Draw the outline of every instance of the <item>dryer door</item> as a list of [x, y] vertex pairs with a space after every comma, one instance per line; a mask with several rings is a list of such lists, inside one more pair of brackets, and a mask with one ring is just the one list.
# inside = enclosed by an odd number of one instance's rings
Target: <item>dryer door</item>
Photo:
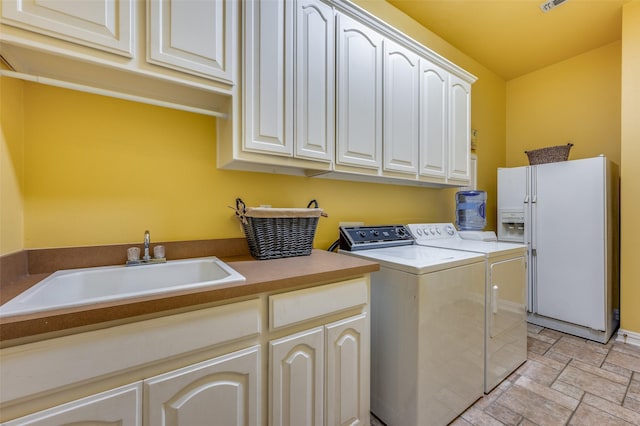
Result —
[[526, 270], [524, 256], [497, 262], [490, 264], [486, 310], [487, 349], [485, 371], [485, 392], [488, 392], [526, 360], [527, 342], [526, 315]]

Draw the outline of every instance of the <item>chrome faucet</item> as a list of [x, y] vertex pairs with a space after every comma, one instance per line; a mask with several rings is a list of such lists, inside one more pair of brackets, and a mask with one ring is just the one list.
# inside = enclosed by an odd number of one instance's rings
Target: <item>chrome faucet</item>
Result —
[[148, 262], [151, 258], [149, 251], [150, 245], [150, 232], [146, 229], [144, 236], [144, 251], [143, 260]]
[[166, 263], [166, 258], [164, 254], [164, 246], [158, 244], [154, 249], [154, 258], [150, 254], [150, 233], [147, 229], [144, 234], [144, 244], [143, 242], [144, 252], [142, 258], [140, 258], [140, 249], [138, 245], [127, 249], [127, 260], [126, 265], [131, 266], [147, 264]]

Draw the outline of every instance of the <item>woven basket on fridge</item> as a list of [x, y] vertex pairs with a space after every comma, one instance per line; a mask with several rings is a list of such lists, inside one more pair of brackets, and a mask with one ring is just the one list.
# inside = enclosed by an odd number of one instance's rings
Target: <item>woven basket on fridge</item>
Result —
[[319, 217], [328, 215], [318, 206], [317, 200], [312, 200], [306, 208], [247, 208], [239, 197], [236, 201], [236, 214], [239, 218], [252, 256], [257, 259], [261, 260], [310, 255], [313, 247], [313, 242]]
[[564, 145], [548, 147], [533, 150], [525, 151], [528, 157], [530, 165], [549, 163], [555, 162], [566, 161], [568, 158], [570, 149], [574, 144], [570, 143]]

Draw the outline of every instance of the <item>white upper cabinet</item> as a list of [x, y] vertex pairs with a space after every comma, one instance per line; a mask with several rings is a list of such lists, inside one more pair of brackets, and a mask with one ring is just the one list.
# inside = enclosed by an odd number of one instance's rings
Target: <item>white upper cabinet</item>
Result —
[[333, 8], [319, 0], [297, 0], [295, 22], [295, 90], [295, 156], [298, 157], [329, 162], [333, 160], [335, 137], [334, 101], [335, 85], [334, 69], [335, 57], [335, 22]]
[[244, 77], [243, 84], [244, 100], [243, 104], [244, 138], [243, 148], [247, 150], [289, 156], [293, 156], [293, 145], [291, 141], [293, 132], [293, 58], [291, 54], [293, 46], [293, 38], [288, 31], [292, 28], [293, 16], [292, 3], [283, 1], [244, 1]]
[[205, 77], [210, 77], [232, 82], [234, 70], [233, 63], [230, 58], [236, 46], [231, 35], [235, 32], [237, 19], [236, 8], [223, 0], [202, 1], [198, 0], [154, 0], [147, 3], [149, 8], [149, 47], [147, 51], [147, 60], [152, 63]]
[[449, 157], [448, 180], [455, 183], [466, 184], [470, 183], [470, 132], [471, 114], [470, 107], [471, 85], [465, 81], [454, 75], [450, 75], [450, 82], [449, 129]]
[[382, 60], [383, 37], [371, 28], [343, 14], [337, 14], [337, 101], [336, 110], [337, 132], [337, 164], [363, 167], [377, 170], [381, 169], [382, 155]]
[[49, 36], [113, 53], [129, 57], [133, 56], [133, 44], [134, 2], [130, 0], [69, 0], [65, 1], [55, 0], [2, 0], [2, 22], [28, 30], [44, 33]]
[[441, 68], [423, 59], [420, 64], [420, 161], [420, 175], [444, 182], [447, 176], [447, 150], [448, 144], [447, 137], [448, 133], [447, 129], [449, 82], [449, 74]]
[[418, 55], [390, 40], [384, 40], [384, 131], [383, 146], [384, 170], [406, 173], [411, 176], [416, 177], [418, 170], [419, 127], [420, 120], [419, 107], [420, 93], [419, 89], [420, 63]]
[[[266, 165], [315, 168], [314, 164], [326, 169], [332, 163], [335, 141], [334, 97], [335, 25], [333, 8], [321, 0], [296, 0], [292, 1], [252, 1], [243, 3], [243, 31], [244, 35], [242, 125], [240, 149], [231, 153], [232, 159], [226, 159], [224, 148], [221, 155], [222, 162], [236, 160], [258, 162]], [[251, 154], [268, 154], [256, 157]], [[303, 167], [298, 160], [305, 160]]]
[[16, 0], [3, 0], [1, 4], [0, 51], [13, 71], [4, 71], [14, 77], [30, 81], [36, 79], [46, 84], [219, 117], [227, 117], [231, 115], [234, 86], [237, 82], [238, 38], [238, 0], [232, 0]]
[[470, 130], [470, 87], [476, 78], [347, 0], [271, 0], [243, 2], [242, 37], [242, 97], [233, 103], [236, 122], [224, 121], [218, 124], [218, 167], [223, 168], [341, 179], [427, 186], [463, 186], [469, 184]]

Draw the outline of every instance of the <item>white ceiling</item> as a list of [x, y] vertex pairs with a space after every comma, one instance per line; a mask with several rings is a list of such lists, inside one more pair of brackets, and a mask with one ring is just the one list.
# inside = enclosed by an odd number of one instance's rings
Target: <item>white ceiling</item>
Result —
[[568, 0], [546, 13], [541, 11], [542, 0], [386, 0], [390, 3], [457, 48], [507, 80], [515, 78], [533, 71], [621, 39], [622, 5], [631, 0]]

